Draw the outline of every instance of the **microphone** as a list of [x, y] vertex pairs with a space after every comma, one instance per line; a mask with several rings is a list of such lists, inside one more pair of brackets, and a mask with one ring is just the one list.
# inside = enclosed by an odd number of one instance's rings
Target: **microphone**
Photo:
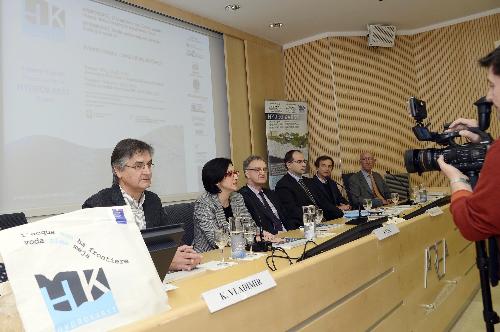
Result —
[[397, 177], [391, 173], [390, 172], [389, 170], [386, 170], [386, 174], [389, 175], [398, 182], [405, 189], [407, 200], [405, 201], [411, 204], [413, 203], [410, 199], [410, 197], [409, 186], [405, 186], [403, 182]]
[[360, 195], [357, 194], [348, 189], [344, 186], [336, 181], [334, 179], [330, 178], [332, 182], [344, 189], [348, 194], [355, 196], [358, 201], [359, 201], [358, 208], [358, 217], [347, 222], [345, 223], [348, 225], [358, 225], [368, 221], [368, 217], [367, 216], [363, 217], [361, 214], [362, 207], [362, 203], [360, 199]]

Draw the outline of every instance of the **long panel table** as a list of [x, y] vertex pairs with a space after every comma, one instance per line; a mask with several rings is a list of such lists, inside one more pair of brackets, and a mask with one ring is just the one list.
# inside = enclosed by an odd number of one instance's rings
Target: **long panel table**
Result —
[[[223, 270], [203, 272], [192, 277], [175, 282], [178, 289], [168, 292], [170, 311], [133, 323], [118, 330], [127, 331], [290, 331], [447, 331], [469, 303], [479, 286], [478, 272], [475, 266], [475, 245], [462, 238], [452, 221], [448, 206], [443, 206], [443, 214], [433, 217], [425, 214], [399, 224], [400, 233], [380, 241], [373, 234], [290, 266], [287, 260], [275, 260], [277, 271], [270, 273], [277, 283], [276, 287], [217, 312], [211, 314], [201, 296], [203, 292], [268, 269], [264, 258], [253, 261], [243, 262]], [[297, 247], [287, 251], [292, 257], [301, 255], [304, 247]], [[217, 259], [219, 253], [215, 251], [204, 254], [204, 261]], [[334, 231], [338, 233], [351, 226], [344, 226]], [[320, 244], [330, 238], [322, 238], [315, 241]], [[295, 237], [299, 230], [286, 234]]]

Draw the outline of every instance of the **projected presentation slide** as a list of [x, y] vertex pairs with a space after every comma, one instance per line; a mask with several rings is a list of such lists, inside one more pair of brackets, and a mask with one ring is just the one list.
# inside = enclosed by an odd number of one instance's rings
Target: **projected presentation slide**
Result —
[[202, 164], [215, 156], [215, 142], [209, 43], [209, 38], [204, 35], [92, 1], [76, 0], [68, 1], [21, 0], [1, 2], [2, 138], [1, 194], [0, 209], [7, 210], [79, 203], [98, 190], [111, 185], [110, 157], [112, 149], [119, 140], [129, 137], [144, 140], [155, 147], [152, 190], [161, 195], [167, 195], [201, 191], [200, 176]]

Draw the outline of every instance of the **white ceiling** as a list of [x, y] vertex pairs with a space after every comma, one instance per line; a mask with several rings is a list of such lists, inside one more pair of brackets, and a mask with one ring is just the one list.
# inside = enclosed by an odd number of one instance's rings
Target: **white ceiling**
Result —
[[[415, 30], [485, 12], [500, 13], [500, 0], [346, 0], [160, 0], [160, 1], [181, 9], [227, 25], [282, 45], [289, 44], [321, 34], [350, 34], [354, 35], [366, 30], [366, 24], [386, 24], [395, 25], [398, 30]], [[242, 8], [235, 12], [225, 10], [226, 4], [239, 4]], [[274, 22], [281, 22], [285, 25], [279, 29], [269, 29], [269, 24]]]

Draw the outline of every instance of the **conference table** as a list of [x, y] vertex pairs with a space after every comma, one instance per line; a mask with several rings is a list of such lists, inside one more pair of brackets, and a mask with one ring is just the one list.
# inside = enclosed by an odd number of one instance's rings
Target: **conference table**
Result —
[[[252, 261], [238, 261], [236, 265], [217, 271], [205, 271], [171, 283], [179, 288], [168, 292], [168, 299], [171, 310], [119, 328], [118, 331], [260, 331], [444, 331], [449, 329], [467, 306], [479, 287], [479, 278], [475, 262], [475, 245], [463, 238], [453, 223], [448, 205], [444, 205], [434, 217], [428, 213], [397, 223], [400, 232], [381, 240], [372, 234], [315, 256], [291, 265], [287, 259], [274, 259], [276, 271], [270, 272], [276, 283], [275, 287], [211, 314], [200, 294], [204, 292], [269, 269], [266, 263], [266, 256]], [[354, 226], [344, 225], [345, 218], [330, 222], [338, 226], [332, 230], [337, 234]], [[204, 262], [220, 259], [220, 251], [215, 250], [204, 254]], [[299, 257], [304, 249], [302, 245], [286, 251], [291, 257]], [[303, 235], [299, 230], [284, 233], [283, 236], [299, 237]], [[320, 237], [314, 240], [318, 245], [331, 237]], [[225, 254], [229, 255], [230, 249], [226, 247]]]

